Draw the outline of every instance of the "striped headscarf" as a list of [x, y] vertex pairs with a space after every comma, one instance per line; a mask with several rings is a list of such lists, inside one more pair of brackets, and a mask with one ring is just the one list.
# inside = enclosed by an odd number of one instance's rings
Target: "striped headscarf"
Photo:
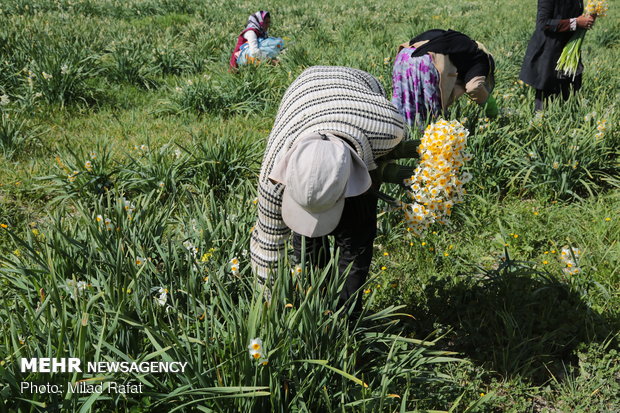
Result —
[[268, 179], [274, 166], [301, 137], [311, 133], [326, 131], [340, 137], [352, 146], [370, 171], [377, 168], [375, 159], [389, 152], [407, 135], [403, 119], [394, 105], [386, 98], [384, 89], [375, 77], [361, 70], [345, 67], [315, 66], [305, 70], [289, 87], [283, 97], [272, 129], [268, 139], [258, 182], [258, 216], [251, 238], [251, 252], [252, 268], [260, 277], [267, 278], [270, 271], [285, 254], [285, 244], [291, 232], [282, 219], [281, 208], [284, 186]]
[[249, 16], [244, 32], [250, 29], [254, 29], [257, 33], [257, 37], [267, 37], [267, 31], [264, 26], [264, 19], [270, 15], [268, 11], [259, 11]]

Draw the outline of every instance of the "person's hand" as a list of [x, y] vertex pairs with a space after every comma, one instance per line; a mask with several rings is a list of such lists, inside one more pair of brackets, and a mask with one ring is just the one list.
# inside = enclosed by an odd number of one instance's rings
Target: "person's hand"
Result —
[[388, 163], [381, 166], [381, 181], [388, 183], [398, 184], [402, 185], [404, 180], [410, 178], [414, 173], [415, 168], [411, 166], [400, 165], [393, 163]]
[[587, 30], [591, 29], [594, 23], [595, 19], [593, 16], [589, 15], [583, 15], [578, 17], [576, 21], [578, 29], [579, 28], [585, 29]]
[[399, 159], [403, 159], [418, 158], [419, 156], [417, 149], [420, 144], [420, 140], [405, 140], [407, 141], [402, 141], [397, 145], [389, 152], [383, 156], [383, 159], [388, 160]]
[[387, 183], [398, 184], [403, 185], [404, 180], [409, 178], [413, 175], [415, 168], [411, 166], [400, 165], [384, 160], [380, 160], [377, 168], [369, 172], [371, 177], [372, 185], [377, 191], [383, 182]]

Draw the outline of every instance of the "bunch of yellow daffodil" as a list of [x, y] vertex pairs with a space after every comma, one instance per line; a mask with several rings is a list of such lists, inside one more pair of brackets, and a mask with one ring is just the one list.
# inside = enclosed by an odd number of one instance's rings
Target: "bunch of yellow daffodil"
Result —
[[608, 9], [608, 4], [607, 0], [589, 0], [585, 8], [585, 13], [589, 15], [600, 17], [606, 16]]
[[[584, 29], [578, 29], [565, 46], [558, 60], [556, 67], [556, 71], [563, 73], [568, 76], [575, 77], [579, 65], [581, 54], [581, 48], [586, 30]], [[585, 8], [585, 14], [597, 17], [605, 17], [608, 10], [608, 5], [607, 0], [589, 0]]]
[[581, 273], [581, 268], [579, 267], [578, 260], [581, 255], [581, 251], [576, 248], [565, 246], [561, 251], [560, 256], [559, 256], [564, 265], [563, 272], [567, 275], [575, 275]]
[[427, 229], [435, 222], [443, 224], [448, 223], [454, 205], [461, 202], [466, 191], [463, 186], [471, 179], [471, 174], [460, 171], [465, 162], [471, 159], [471, 155], [465, 151], [469, 131], [457, 121], [441, 120], [427, 127], [418, 150], [420, 157], [420, 162], [410, 179], [405, 180], [405, 184], [409, 187], [409, 194], [413, 202], [408, 204], [402, 204], [408, 229], [418, 236], [422, 236]]

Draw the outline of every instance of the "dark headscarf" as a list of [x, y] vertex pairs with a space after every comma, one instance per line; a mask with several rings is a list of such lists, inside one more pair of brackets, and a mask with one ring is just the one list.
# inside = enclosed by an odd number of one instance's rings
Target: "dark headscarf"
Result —
[[458, 78], [465, 83], [478, 76], [485, 76], [490, 89], [494, 88], [493, 76], [495, 67], [495, 63], [492, 56], [480, 48], [476, 42], [464, 34], [457, 31], [451, 30], [432, 29], [421, 34], [413, 38], [409, 41], [410, 46], [418, 42], [427, 40], [428, 42], [416, 49], [412, 54], [413, 57], [422, 56], [429, 52], [439, 53], [449, 56], [451, 62], [456, 66], [458, 73]]

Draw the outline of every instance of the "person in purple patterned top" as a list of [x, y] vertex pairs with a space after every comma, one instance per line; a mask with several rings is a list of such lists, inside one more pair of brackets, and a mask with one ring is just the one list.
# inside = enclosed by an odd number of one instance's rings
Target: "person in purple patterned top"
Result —
[[439, 87], [439, 74], [432, 62], [431, 56], [427, 54], [421, 57], [411, 57], [416, 48], [403, 48], [396, 58], [393, 71], [393, 90], [392, 103], [397, 107], [407, 123], [411, 126], [415, 124], [421, 127], [426, 123], [428, 119], [438, 115], [441, 109], [441, 103]]
[[448, 107], [460, 96], [466, 93], [473, 101], [485, 107], [487, 116], [494, 117], [498, 112], [495, 101], [491, 95], [494, 85], [494, 59], [482, 44], [457, 31], [434, 29], [422, 33], [401, 46], [395, 60], [393, 71], [393, 94], [392, 101], [408, 124], [423, 130], [428, 121], [446, 111]]

